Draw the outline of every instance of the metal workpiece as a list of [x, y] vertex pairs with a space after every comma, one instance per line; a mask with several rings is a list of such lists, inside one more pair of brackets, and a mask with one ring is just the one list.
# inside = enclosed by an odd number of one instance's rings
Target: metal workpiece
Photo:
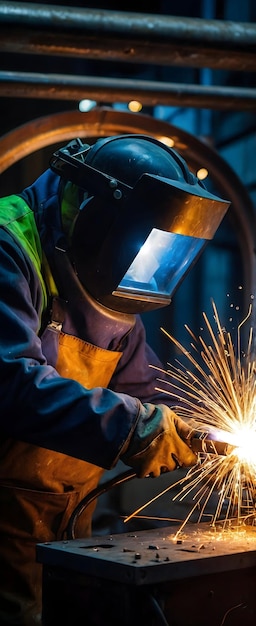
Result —
[[72, 625], [80, 624], [84, 614], [88, 626], [101, 625], [104, 614], [104, 626], [127, 625], [131, 623], [152, 625], [199, 626], [220, 626], [225, 615], [230, 613], [228, 626], [255, 626], [256, 618], [255, 580], [256, 574], [256, 528], [247, 526], [235, 527], [223, 530], [220, 525], [213, 528], [206, 524], [189, 524], [179, 536], [176, 524], [166, 528], [141, 531], [131, 533], [55, 542], [37, 545], [37, 558], [43, 565], [43, 613], [45, 626], [54, 626], [56, 618], [72, 616]]
[[256, 565], [256, 528], [247, 526], [221, 530], [221, 526], [212, 528], [206, 524], [187, 525], [180, 536], [178, 532], [178, 526], [129, 533], [63, 541], [41, 544], [37, 545], [37, 555], [40, 562], [52, 566], [64, 567], [84, 574], [102, 577], [106, 579], [131, 585], [144, 585], [174, 580], [205, 574], [219, 573], [223, 571], [229, 571], [237, 568], [241, 569]]

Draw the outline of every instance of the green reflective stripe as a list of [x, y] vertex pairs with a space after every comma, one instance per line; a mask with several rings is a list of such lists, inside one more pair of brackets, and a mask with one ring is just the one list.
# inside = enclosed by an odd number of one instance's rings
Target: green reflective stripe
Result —
[[47, 297], [45, 283], [41, 272], [42, 262], [42, 249], [40, 240], [36, 225], [33, 211], [29, 207], [24, 201], [23, 199], [15, 195], [11, 195], [0, 199], [0, 226], [4, 226], [8, 232], [16, 237], [19, 243], [24, 249], [31, 261], [38, 275], [41, 284], [43, 295], [43, 310], [46, 306], [47, 302]]
[[47, 285], [48, 291], [51, 296], [55, 296], [55, 297], [59, 295], [57, 287], [51, 271], [50, 268], [48, 261], [44, 253], [43, 254], [43, 265], [44, 269], [45, 281]]
[[61, 204], [61, 209], [62, 221], [63, 229], [68, 241], [70, 242], [70, 240], [74, 226], [76, 217], [79, 213], [79, 192], [78, 187], [69, 181], [68, 181], [65, 186]]

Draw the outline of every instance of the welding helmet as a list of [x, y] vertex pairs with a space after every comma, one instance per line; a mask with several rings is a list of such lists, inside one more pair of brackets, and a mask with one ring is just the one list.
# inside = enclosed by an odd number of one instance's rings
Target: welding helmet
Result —
[[168, 305], [175, 290], [215, 233], [230, 203], [208, 192], [201, 181], [190, 171], [186, 163], [178, 153], [153, 137], [135, 134], [129, 134], [98, 139], [94, 145], [83, 144], [79, 138], [55, 152], [50, 162], [50, 167], [65, 180], [70, 181], [80, 189], [81, 205], [73, 226], [69, 253], [78, 278], [87, 292], [101, 304], [111, 309], [127, 313], [138, 313]]

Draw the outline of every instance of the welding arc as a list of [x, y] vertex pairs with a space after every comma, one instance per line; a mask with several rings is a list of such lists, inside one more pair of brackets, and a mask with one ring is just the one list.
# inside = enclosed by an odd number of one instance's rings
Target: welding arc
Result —
[[101, 484], [96, 488], [87, 494], [76, 506], [71, 514], [68, 524], [65, 531], [65, 534], [68, 540], [75, 539], [75, 528], [76, 522], [78, 518], [89, 505], [102, 494], [107, 492], [112, 488], [136, 477], [136, 473], [132, 470], [128, 470]]

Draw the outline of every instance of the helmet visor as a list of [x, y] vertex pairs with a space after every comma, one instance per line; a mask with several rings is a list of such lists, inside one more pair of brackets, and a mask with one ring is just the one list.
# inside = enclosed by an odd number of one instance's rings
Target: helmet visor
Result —
[[206, 240], [204, 239], [173, 233], [153, 228], [148, 237], [113, 293], [116, 296], [124, 296], [128, 298], [138, 298], [142, 300], [161, 302], [169, 302], [172, 295], [178, 285], [197, 258], [202, 249], [206, 245]]

